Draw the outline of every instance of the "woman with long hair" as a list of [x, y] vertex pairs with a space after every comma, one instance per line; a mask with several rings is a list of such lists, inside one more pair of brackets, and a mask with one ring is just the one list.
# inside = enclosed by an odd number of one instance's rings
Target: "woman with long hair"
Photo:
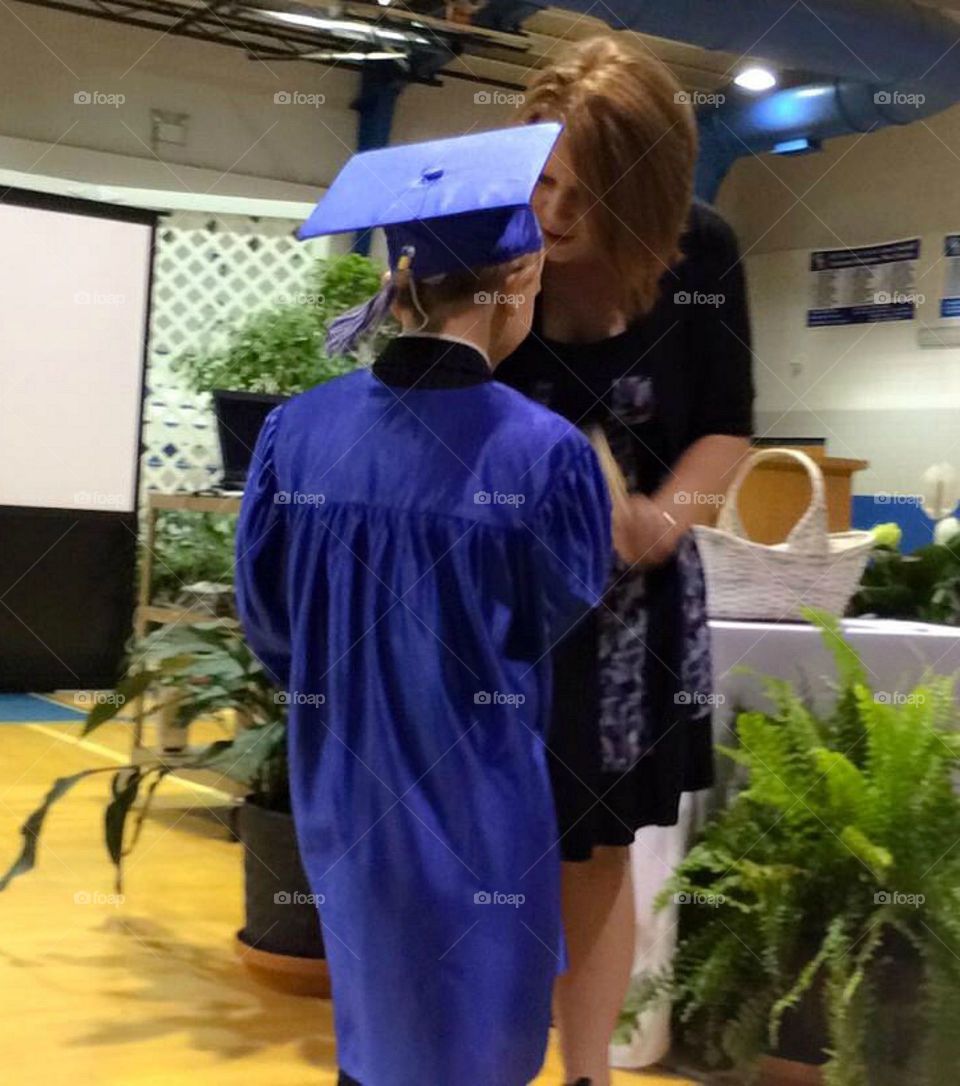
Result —
[[627, 492], [614, 500], [614, 534], [618, 555], [603, 603], [556, 644], [550, 763], [563, 857], [563, 912], [570, 968], [556, 983], [554, 1012], [568, 1081], [607, 1086], [609, 1045], [627, 989], [634, 957], [634, 901], [628, 848], [640, 826], [676, 824], [681, 793], [710, 786], [713, 770], [709, 712], [710, 662], [703, 576], [690, 525], [709, 521], [752, 435], [751, 351], [743, 280], [734, 234], [716, 212], [692, 198], [697, 125], [687, 96], [665, 65], [608, 35], [580, 43], [535, 79], [526, 96], [522, 121], [559, 120], [565, 127], [534, 194], [533, 205], [545, 237], [546, 261], [530, 336], [499, 368], [496, 376], [583, 427], [600, 427], [625, 481]]

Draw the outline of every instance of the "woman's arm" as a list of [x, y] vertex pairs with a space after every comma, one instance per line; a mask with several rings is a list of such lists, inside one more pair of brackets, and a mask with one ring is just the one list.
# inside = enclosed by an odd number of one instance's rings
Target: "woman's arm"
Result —
[[680, 539], [693, 524], [708, 524], [713, 522], [739, 463], [750, 447], [747, 438], [724, 435], [707, 435], [694, 443], [681, 457], [672, 473], [661, 488], [651, 497], [634, 494], [613, 502], [614, 540], [617, 551], [625, 562], [642, 566], [655, 566], [667, 560], [673, 553]]
[[654, 566], [670, 557], [684, 533], [694, 524], [712, 524], [740, 461], [749, 449], [753, 423], [752, 351], [744, 275], [735, 236], [728, 224], [712, 209], [697, 204], [692, 210], [693, 228], [688, 238], [688, 259], [681, 268], [685, 290], [718, 297], [720, 305], [687, 307], [684, 313], [687, 358], [693, 374], [688, 386], [693, 399], [689, 443], [658, 490], [649, 498], [632, 496], [628, 509], [621, 509], [623, 547], [618, 549], [628, 562]]

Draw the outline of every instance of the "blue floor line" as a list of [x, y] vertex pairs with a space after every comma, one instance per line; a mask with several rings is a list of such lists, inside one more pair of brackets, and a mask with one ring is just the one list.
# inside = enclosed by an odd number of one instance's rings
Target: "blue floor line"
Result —
[[39, 695], [15, 693], [0, 694], [0, 725], [30, 722], [62, 723], [75, 722], [85, 719], [86, 713], [82, 711], [53, 701]]

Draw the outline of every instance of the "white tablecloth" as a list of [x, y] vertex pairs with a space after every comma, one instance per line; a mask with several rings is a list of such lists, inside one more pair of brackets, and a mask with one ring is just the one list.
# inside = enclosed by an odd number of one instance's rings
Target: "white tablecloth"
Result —
[[[715, 692], [719, 696], [713, 719], [715, 742], [729, 744], [734, 713], [740, 709], [767, 709], [758, 676], [767, 675], [789, 680], [822, 711], [833, 703], [835, 674], [832, 659], [815, 627], [804, 624], [711, 620]], [[894, 620], [844, 619], [844, 635], [860, 656], [875, 694], [887, 694], [893, 700], [912, 691], [927, 670], [943, 675], [960, 674], [960, 628]], [[678, 825], [668, 828], [649, 827], [640, 831], [632, 848], [637, 928], [634, 977], [666, 966], [675, 947], [678, 909], [674, 904], [655, 915], [651, 904], [667, 877], [680, 860], [714, 799], [708, 792], [683, 796]], [[615, 1067], [645, 1067], [663, 1058], [670, 1046], [669, 1008], [662, 1008], [642, 1015], [631, 1044], [612, 1046], [611, 1061]], [[718, 755], [718, 770], [722, 771], [727, 760]]]

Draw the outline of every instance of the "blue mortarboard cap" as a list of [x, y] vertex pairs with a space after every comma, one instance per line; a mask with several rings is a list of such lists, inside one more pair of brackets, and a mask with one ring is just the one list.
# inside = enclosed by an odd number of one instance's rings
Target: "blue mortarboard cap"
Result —
[[542, 247], [542, 235], [530, 206], [533, 190], [563, 126], [555, 121], [481, 132], [471, 135], [378, 149], [356, 154], [347, 162], [297, 235], [298, 239], [384, 227], [391, 265], [394, 269], [405, 246], [414, 246], [411, 274], [417, 279], [505, 262]]

